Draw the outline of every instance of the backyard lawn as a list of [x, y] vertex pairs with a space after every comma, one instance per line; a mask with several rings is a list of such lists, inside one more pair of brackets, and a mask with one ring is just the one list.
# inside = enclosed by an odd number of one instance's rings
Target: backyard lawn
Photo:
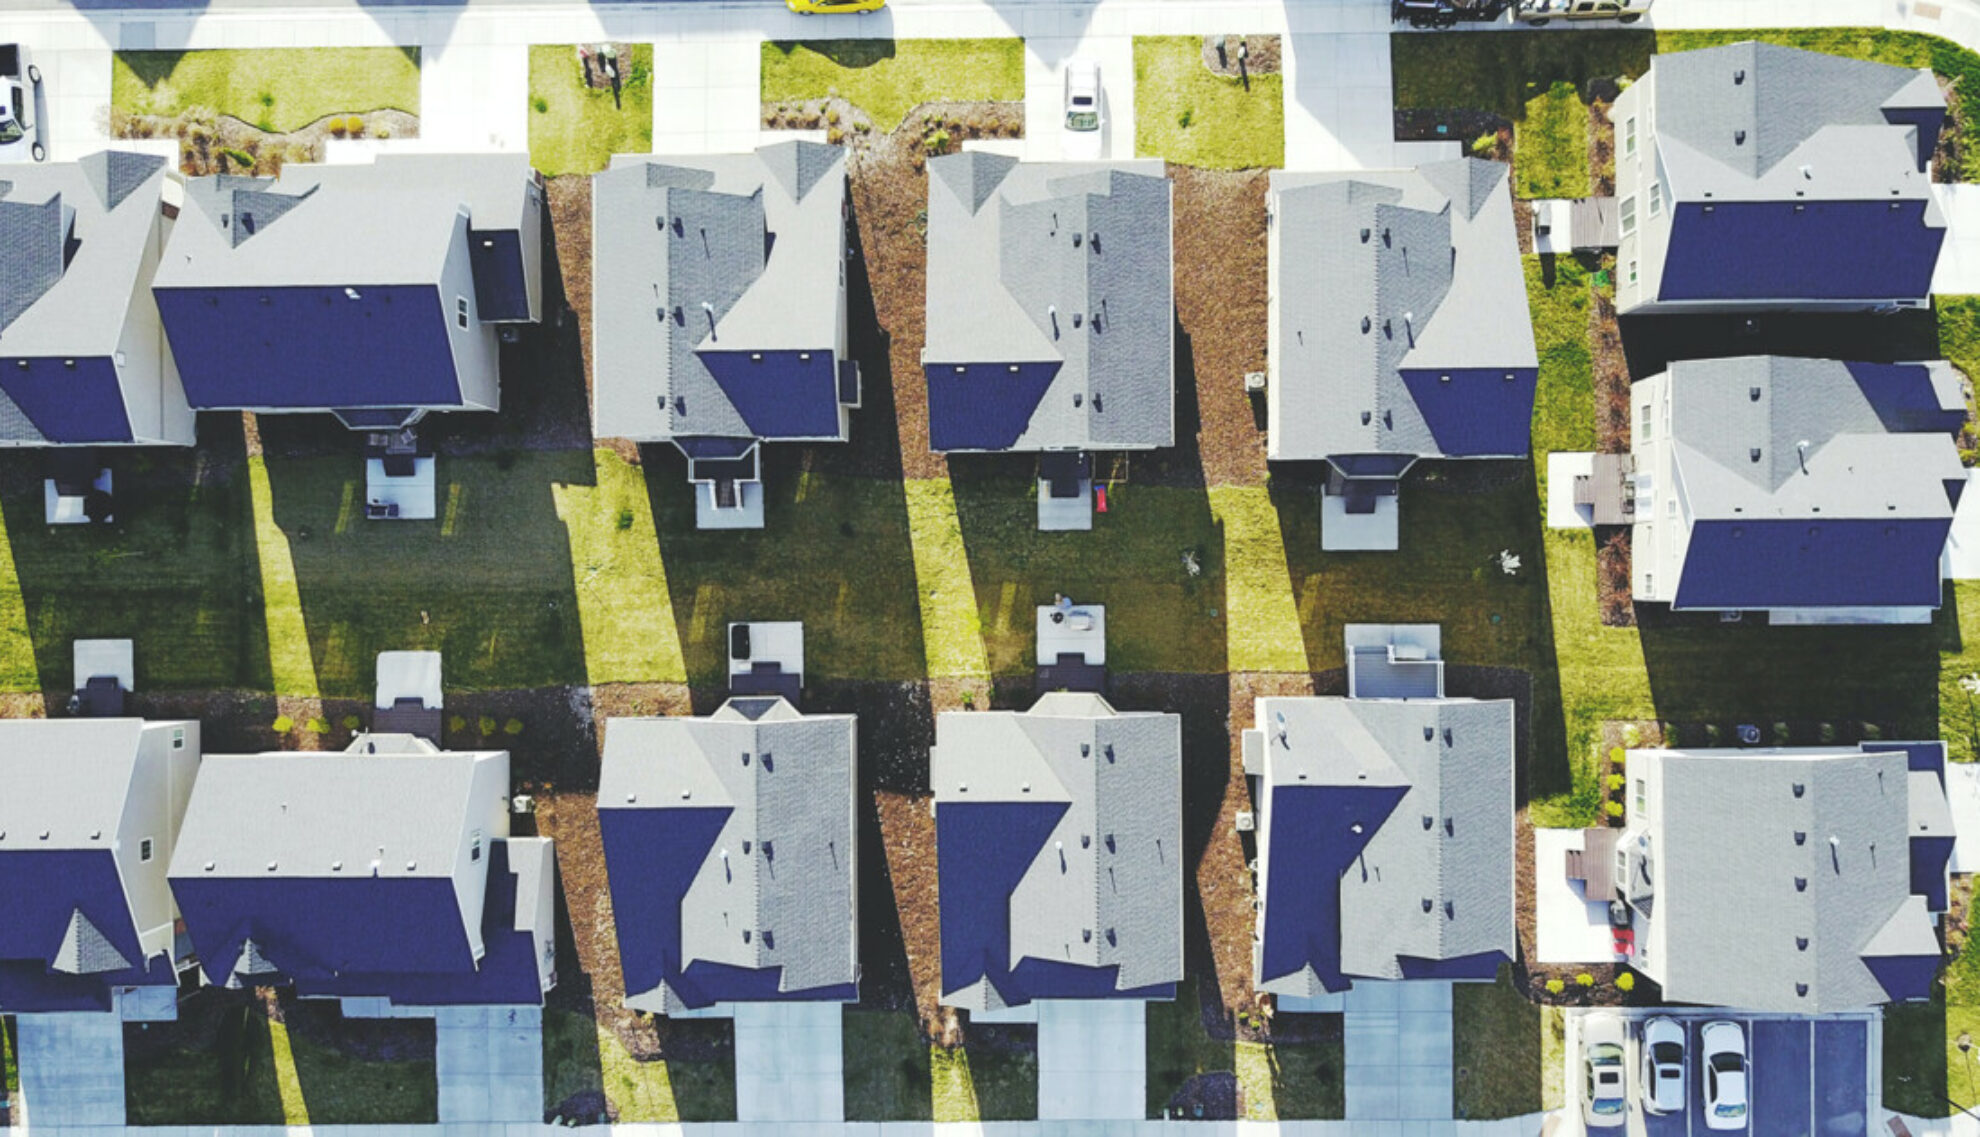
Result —
[[602, 1109], [621, 1122], [659, 1122], [734, 1121], [736, 1108], [732, 1022], [722, 1019], [669, 1021], [665, 1028], [680, 1050], [695, 1052], [696, 1061], [679, 1057], [645, 1060], [634, 1057], [613, 1030], [598, 1025], [593, 1018], [566, 1010], [544, 1009], [544, 1068], [546, 1109], [561, 1116], [578, 1116], [590, 1123]]
[[1454, 1110], [1458, 1119], [1486, 1120], [1527, 1115], [1541, 1110], [1543, 1078], [1544, 1032], [1543, 1009], [1530, 1001], [1512, 982], [1510, 965], [1502, 965], [1496, 983], [1458, 983], [1453, 985], [1452, 1025], [1454, 1037]]
[[529, 59], [529, 148], [533, 166], [547, 176], [594, 173], [605, 168], [615, 153], [648, 154], [652, 148], [653, 101], [651, 44], [630, 44], [629, 56], [618, 61], [623, 79], [617, 94], [608, 86], [588, 87], [574, 45], [531, 45]]
[[1283, 77], [1277, 73], [1251, 75], [1248, 88], [1238, 79], [1213, 73], [1202, 61], [1203, 40], [1196, 36], [1136, 37], [1134, 41], [1136, 156], [1159, 157], [1175, 163], [1209, 169], [1277, 168], [1284, 165]]
[[111, 106], [127, 113], [172, 117], [194, 108], [203, 108], [278, 134], [293, 131], [331, 114], [393, 109], [417, 116], [420, 110], [420, 47], [270, 48], [183, 51], [124, 51], [113, 54]]
[[1592, 194], [1589, 155], [1590, 113], [1573, 84], [1561, 81], [1528, 101], [1514, 135], [1514, 195], [1523, 198], [1580, 198]]
[[[1196, 1078], [1198, 1088], [1220, 1079], [1235, 1079], [1244, 1119], [1257, 1120], [1324, 1120], [1344, 1116], [1343, 1051], [1338, 1029], [1316, 1029], [1314, 1040], [1286, 1043], [1265, 1043], [1212, 1037], [1204, 1027], [1197, 981], [1191, 977], [1180, 984], [1173, 1002], [1150, 1002], [1147, 1007], [1147, 1118], [1164, 1118], [1167, 1106]], [[1288, 1029], [1292, 1020], [1323, 1016], [1281, 1016]]]
[[893, 131], [916, 105], [932, 101], [955, 102], [987, 101], [1021, 103], [1024, 99], [1024, 41], [1015, 38], [967, 39], [767, 41], [762, 45], [761, 96], [764, 102], [807, 101], [836, 95], [864, 111], [881, 131]]

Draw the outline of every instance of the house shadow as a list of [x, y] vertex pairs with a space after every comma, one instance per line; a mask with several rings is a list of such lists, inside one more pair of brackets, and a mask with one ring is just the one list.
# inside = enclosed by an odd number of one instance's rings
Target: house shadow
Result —
[[1862, 312], [1648, 315], [1623, 316], [1619, 321], [1630, 375], [1639, 379], [1663, 372], [1672, 361], [1770, 355], [1872, 362], [1900, 362], [1940, 358], [1937, 321], [1934, 311], [1909, 309], [1886, 314]]

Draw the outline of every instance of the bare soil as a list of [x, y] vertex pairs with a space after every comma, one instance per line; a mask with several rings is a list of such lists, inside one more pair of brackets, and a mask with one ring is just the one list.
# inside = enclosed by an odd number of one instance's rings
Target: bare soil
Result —
[[288, 162], [322, 162], [327, 141], [333, 138], [417, 138], [419, 131], [418, 117], [396, 110], [378, 110], [363, 114], [332, 114], [294, 131], [283, 133], [266, 131], [231, 115], [166, 117], [151, 115], [133, 115], [113, 110], [108, 117], [111, 137], [134, 139], [179, 138], [181, 172], [189, 176], [230, 173], [273, 176]]
[[[1204, 66], [1214, 74], [1237, 78], [1250, 74], [1275, 74], [1281, 71], [1281, 42], [1277, 35], [1213, 35], [1204, 37], [1202, 55]], [[1242, 43], [1246, 57], [1240, 62], [1238, 50]]]

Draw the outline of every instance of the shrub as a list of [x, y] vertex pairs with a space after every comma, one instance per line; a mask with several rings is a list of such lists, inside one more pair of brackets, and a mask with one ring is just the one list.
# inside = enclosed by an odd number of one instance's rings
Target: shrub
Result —
[[1818, 728], [1818, 739], [1823, 744], [1833, 744], [1836, 740], [1837, 732], [1832, 722], [1821, 722]]
[[621, 508], [616, 515], [615, 521], [617, 529], [621, 531], [626, 531], [632, 529], [635, 518], [633, 510], [629, 508]]
[[964, 691], [961, 696], [961, 703], [964, 709], [969, 710], [975, 709], [975, 697], [973, 692], [969, 691]]
[[1621, 731], [1624, 748], [1638, 748], [1641, 744], [1641, 730], [1634, 724], [1625, 724]]
[[1709, 723], [1704, 726], [1704, 735], [1708, 746], [1718, 746], [1721, 741], [1722, 731], [1716, 723]]
[[1620, 774], [1610, 774], [1606, 780], [1606, 784], [1609, 790], [1614, 791], [1622, 790], [1626, 784], [1626, 779], [1624, 775]]
[[1881, 739], [1882, 735], [1881, 727], [1877, 724], [1864, 721], [1861, 725], [1861, 738], [1865, 740], [1876, 741]]
[[1498, 142], [1497, 133], [1486, 133], [1473, 140], [1470, 146], [1471, 153], [1480, 156], [1489, 155], [1495, 151]]
[[1178, 126], [1187, 130], [1193, 124], [1193, 108], [1185, 108], [1178, 114], [1177, 119]]
[[1791, 744], [1791, 732], [1789, 726], [1786, 722], [1775, 722], [1772, 728], [1773, 744], [1778, 747], [1785, 747]]
[[855, 131], [862, 134], [867, 133], [871, 128], [871, 124], [864, 120], [857, 120], [852, 124]]
[[1616, 978], [1615, 985], [1618, 990], [1627, 993], [1633, 990], [1635, 984], [1634, 973], [1625, 971]]
[[542, 96], [534, 96], [531, 101], [532, 109], [539, 114], [546, 114], [549, 110], [547, 99]]
[[507, 735], [512, 736], [518, 736], [522, 733], [524, 726], [520, 719], [511, 717], [503, 724], [503, 732]]
[[466, 719], [458, 715], [450, 717], [448, 724], [449, 730], [456, 733], [464, 731], [467, 725]]
[[484, 736], [491, 735], [496, 732], [497, 726], [495, 719], [490, 716], [483, 715], [478, 720], [479, 733]]
[[362, 117], [354, 115], [346, 118], [346, 129], [350, 136], [354, 138], [362, 136], [365, 131], [365, 123]]
[[928, 154], [937, 155], [945, 153], [950, 141], [949, 132], [943, 129], [936, 129], [926, 136], [924, 140], [924, 146]]
[[1626, 764], [1626, 751], [1621, 747], [1613, 747], [1610, 752], [1610, 759], [1612, 764], [1620, 766]]
[[257, 100], [260, 105], [265, 108], [270, 108], [274, 105], [275, 99], [272, 91], [262, 91], [257, 95]]
[[254, 166], [255, 160], [253, 156], [240, 149], [227, 148], [222, 150], [221, 154], [229, 161], [242, 170], [250, 170]]
[[842, 130], [836, 126], [828, 128], [826, 139], [827, 143], [834, 145], [840, 144], [843, 140], [844, 136]]
[[1614, 818], [1621, 818], [1624, 814], [1624, 807], [1622, 803], [1617, 801], [1612, 800], [1605, 803], [1604, 810], [1607, 816]]
[[840, 120], [840, 116], [839, 111], [835, 108], [829, 108], [826, 112], [825, 119], [828, 124], [836, 126]]
[[1545, 987], [1549, 994], [1555, 995], [1559, 995], [1563, 993], [1565, 989], [1565, 982], [1558, 977], [1547, 980]]
[[355, 713], [342, 717], [341, 724], [344, 730], [351, 731], [355, 731], [362, 725], [362, 721]]
[[273, 730], [280, 734], [285, 734], [293, 730], [295, 724], [292, 718], [286, 715], [279, 715], [272, 723]]
[[1589, 973], [1584, 972], [1576, 975], [1574, 979], [1577, 986], [1585, 989], [1592, 988], [1595, 982], [1593, 976]]
[[329, 733], [330, 728], [328, 722], [320, 717], [311, 717], [306, 724], [306, 730], [311, 733], [320, 735]]
[[382, 124], [371, 132], [375, 138], [382, 140], [388, 139], [392, 136], [390, 127]]
[[326, 124], [327, 130], [333, 135], [341, 138], [346, 134], [345, 120], [340, 117], [331, 117]]

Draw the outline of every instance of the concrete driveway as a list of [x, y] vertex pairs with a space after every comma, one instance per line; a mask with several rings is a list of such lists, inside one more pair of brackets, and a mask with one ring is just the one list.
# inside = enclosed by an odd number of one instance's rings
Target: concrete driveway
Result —
[[125, 1119], [125, 1086], [123, 1068], [123, 1022], [113, 1013], [79, 1012], [63, 1014], [27, 1014], [16, 1017], [20, 1090], [23, 1117], [33, 1130], [70, 1126], [123, 1126]]
[[737, 1120], [744, 1122], [841, 1122], [844, 1118], [842, 1007], [837, 1003], [796, 1002], [792, 1003], [741, 1003], [734, 1006]]
[[443, 1124], [541, 1123], [543, 1116], [542, 1020], [540, 1007], [444, 1007], [435, 1010], [438, 1117]]
[[1114, 160], [1135, 158], [1133, 38], [1129, 35], [1086, 35], [1082, 37], [1047, 37], [1025, 41], [1025, 118], [1026, 124], [1025, 159], [1049, 162], [1063, 158], [1064, 81], [1067, 61], [1076, 58], [1093, 59], [1100, 67], [1104, 119], [1103, 156]]
[[1146, 1048], [1145, 1003], [1139, 1000], [1095, 999], [1091, 1000], [1041, 1000], [1036, 1003], [1038, 1032], [1038, 1116], [1041, 1121], [1143, 1119], [1146, 1111]]

